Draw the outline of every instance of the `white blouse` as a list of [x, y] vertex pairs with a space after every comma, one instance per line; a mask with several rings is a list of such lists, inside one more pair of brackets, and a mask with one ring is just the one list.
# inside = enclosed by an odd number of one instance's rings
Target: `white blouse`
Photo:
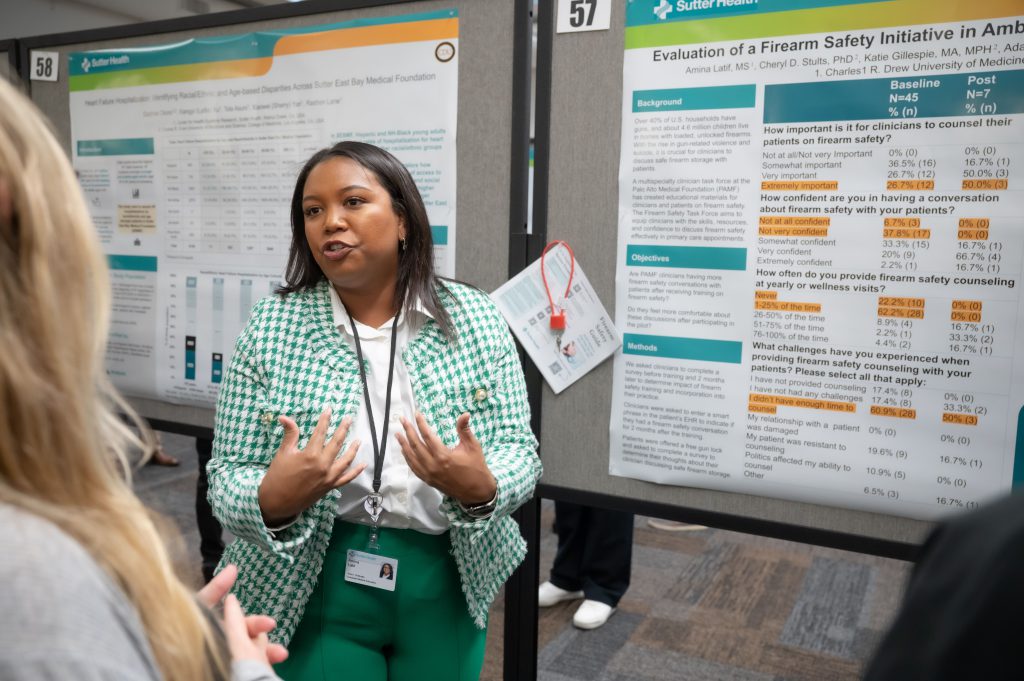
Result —
[[[449, 529], [448, 517], [440, 510], [442, 494], [419, 479], [408, 466], [395, 433], [402, 432], [400, 416], [415, 424], [416, 403], [409, 375], [402, 358], [403, 351], [431, 315], [420, 303], [408, 316], [402, 316], [399, 323], [389, 419], [386, 454], [383, 461], [380, 492], [383, 497], [383, 512], [380, 518], [380, 527], [412, 529], [429, 534], [441, 534]], [[374, 459], [373, 439], [380, 437], [383, 427], [392, 329], [395, 323], [393, 317], [377, 329], [355, 322], [364, 359], [368, 362], [366, 375], [377, 433], [372, 434], [365, 404], [354, 418], [351, 438], [362, 441], [353, 465], [366, 462], [366, 467], [357, 477], [342, 488], [337, 513], [341, 520], [366, 525], [373, 525], [364, 507], [365, 498], [372, 490]], [[334, 322], [355, 353], [355, 343], [349, 317], [333, 285], [330, 290]]]

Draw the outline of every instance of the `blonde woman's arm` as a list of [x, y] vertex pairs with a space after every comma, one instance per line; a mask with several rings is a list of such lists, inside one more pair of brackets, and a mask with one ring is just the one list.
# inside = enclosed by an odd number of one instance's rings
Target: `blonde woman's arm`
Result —
[[0, 503], [0, 556], [0, 676], [5, 681], [160, 681], [162, 677], [157, 666], [138, 612], [121, 590], [81, 545], [50, 522], [8, 504]]

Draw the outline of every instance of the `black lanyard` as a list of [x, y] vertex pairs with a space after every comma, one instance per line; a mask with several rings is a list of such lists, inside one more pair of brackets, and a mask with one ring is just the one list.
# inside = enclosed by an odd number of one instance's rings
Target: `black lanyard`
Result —
[[379, 443], [376, 438], [376, 430], [366, 374], [359, 336], [355, 321], [346, 307], [352, 330], [368, 416], [374, 453], [374, 475], [372, 484], [373, 494], [379, 496], [383, 463], [386, 451], [388, 428], [390, 417], [391, 394], [395, 361], [397, 344], [397, 338], [400, 310], [395, 315], [392, 328], [389, 364], [384, 416], [385, 420], [383, 425], [381, 439]]

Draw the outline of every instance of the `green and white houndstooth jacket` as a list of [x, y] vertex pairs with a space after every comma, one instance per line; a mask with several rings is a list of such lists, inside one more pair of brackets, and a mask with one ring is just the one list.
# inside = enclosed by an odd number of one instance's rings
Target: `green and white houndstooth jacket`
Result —
[[[344, 489], [333, 491], [301, 514], [296, 523], [271, 535], [263, 521], [258, 502], [258, 487], [284, 435], [276, 416], [289, 415], [300, 427], [299, 447], [304, 447], [324, 407], [332, 406], [331, 433], [346, 414], [354, 415], [364, 406], [356, 356], [334, 324], [327, 281], [311, 290], [259, 300], [238, 340], [217, 404], [213, 458], [209, 465], [209, 499], [220, 522], [238, 538], [227, 548], [221, 565], [236, 564], [240, 573], [234, 589], [246, 612], [272, 615], [278, 622], [271, 638], [284, 644], [290, 640], [318, 579], [335, 520], [337, 500]], [[458, 568], [469, 613], [482, 629], [495, 594], [525, 556], [525, 542], [509, 514], [532, 496], [541, 468], [532, 431], [525, 384], [516, 347], [504, 320], [485, 293], [461, 284], [446, 282], [447, 291], [438, 291], [456, 329], [457, 343], [449, 343], [431, 318], [403, 352], [418, 407], [448, 446], [457, 444], [456, 417], [466, 411], [498, 486], [496, 511], [488, 519], [474, 520], [463, 513], [452, 499], [445, 498], [441, 507], [450, 520], [451, 551]]]

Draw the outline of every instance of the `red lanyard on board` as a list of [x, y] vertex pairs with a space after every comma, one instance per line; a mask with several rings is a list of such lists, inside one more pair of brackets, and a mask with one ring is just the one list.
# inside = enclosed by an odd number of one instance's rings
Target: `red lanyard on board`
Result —
[[540, 265], [541, 275], [550, 308], [550, 329], [562, 332], [566, 327], [566, 312], [564, 307], [557, 307], [554, 302], [546, 276], [545, 267], [545, 257], [550, 250], [557, 245], [563, 245], [570, 255], [570, 272], [565, 291], [562, 297], [562, 304], [569, 295], [575, 268], [575, 260], [573, 251], [567, 242], [560, 240], [554, 240], [547, 244], [540, 258]]

